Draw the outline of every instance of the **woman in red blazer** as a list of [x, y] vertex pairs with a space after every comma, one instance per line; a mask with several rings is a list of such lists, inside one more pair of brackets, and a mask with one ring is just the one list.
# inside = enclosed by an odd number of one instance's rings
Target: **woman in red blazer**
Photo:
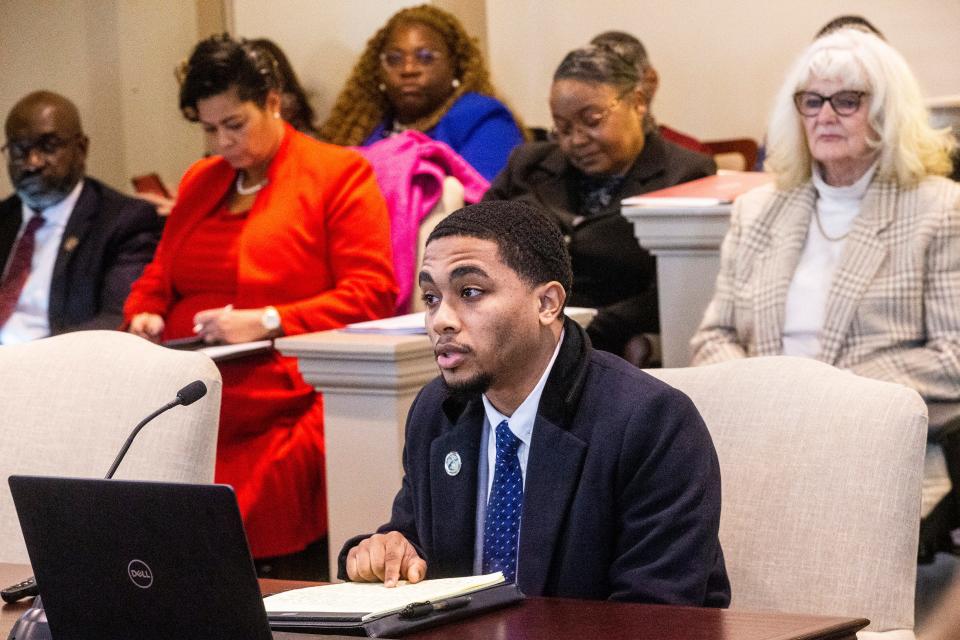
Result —
[[[201, 122], [214, 155], [194, 164], [183, 178], [177, 200], [154, 259], [134, 286], [124, 308], [130, 331], [154, 341], [197, 335], [209, 342], [235, 343], [333, 328], [351, 322], [391, 315], [397, 290], [391, 261], [388, 212], [369, 165], [355, 152], [315, 141], [281, 121], [279, 85], [275, 61], [262, 51], [222, 35], [200, 42], [188, 62], [179, 103], [187, 119]], [[215, 481], [232, 485], [236, 491], [249, 542], [262, 575], [322, 579], [326, 561], [325, 545], [326, 523], [321, 396], [302, 380], [295, 361], [273, 352], [219, 364], [224, 383]]]

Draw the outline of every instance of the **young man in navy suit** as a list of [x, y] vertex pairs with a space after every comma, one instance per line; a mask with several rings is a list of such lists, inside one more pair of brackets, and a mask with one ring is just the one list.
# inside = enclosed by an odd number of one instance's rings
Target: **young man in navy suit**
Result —
[[53, 92], [39, 91], [27, 95], [13, 107], [5, 123], [6, 141], [2, 148], [15, 193], [0, 204], [0, 344], [14, 344], [78, 329], [110, 329], [120, 327], [124, 302], [132, 284], [152, 257], [160, 235], [160, 223], [154, 208], [145, 201], [125, 196], [84, 174], [89, 140], [83, 132], [77, 108], [66, 98]]
[[348, 540], [339, 557], [339, 575], [343, 580], [397, 582], [501, 571], [527, 594], [722, 607], [729, 604], [730, 590], [719, 541], [720, 475], [713, 443], [694, 405], [686, 396], [613, 355], [592, 349], [585, 331], [563, 314], [572, 278], [570, 259], [558, 228], [535, 208], [517, 201], [494, 201], [463, 208], [439, 223], [428, 239], [419, 280], [426, 308], [426, 324], [441, 375], [420, 392], [408, 415], [404, 456], [405, 479], [394, 503], [391, 520], [374, 534]]

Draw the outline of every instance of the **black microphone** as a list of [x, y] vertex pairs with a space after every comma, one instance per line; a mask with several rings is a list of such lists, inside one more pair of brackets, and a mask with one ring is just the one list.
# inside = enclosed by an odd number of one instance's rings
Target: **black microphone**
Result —
[[[196, 380], [181, 388], [177, 393], [175, 399], [149, 415], [138, 424], [133, 430], [118, 453], [104, 479], [111, 479], [127, 452], [136, 436], [145, 425], [161, 414], [172, 408], [180, 405], [187, 406], [202, 398], [207, 392], [207, 386], [200, 380]], [[0, 598], [9, 603], [38, 594], [35, 578], [31, 576], [27, 580], [3, 589], [0, 593]]]
[[181, 405], [185, 406], [193, 403], [203, 397], [207, 391], [205, 384], [200, 380], [195, 380], [179, 390], [175, 399], [149, 415], [140, 422], [133, 430], [120, 450], [107, 473], [104, 479], [111, 479], [138, 433], [148, 423], [161, 414], [174, 407]]

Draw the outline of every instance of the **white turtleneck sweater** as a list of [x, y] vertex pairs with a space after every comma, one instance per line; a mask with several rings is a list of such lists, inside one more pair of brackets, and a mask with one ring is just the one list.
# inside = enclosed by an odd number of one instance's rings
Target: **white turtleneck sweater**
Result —
[[[840, 187], [830, 186], [823, 181], [818, 166], [812, 173], [812, 180], [817, 192], [816, 213], [811, 219], [804, 247], [789, 287], [786, 299], [783, 338], [783, 354], [788, 355], [815, 358], [820, 350], [819, 332], [823, 324], [830, 287], [845, 246], [847, 237], [859, 212], [863, 198], [876, 170], [876, 163], [852, 185]], [[817, 215], [824, 230], [832, 240], [826, 237], [817, 223]]]

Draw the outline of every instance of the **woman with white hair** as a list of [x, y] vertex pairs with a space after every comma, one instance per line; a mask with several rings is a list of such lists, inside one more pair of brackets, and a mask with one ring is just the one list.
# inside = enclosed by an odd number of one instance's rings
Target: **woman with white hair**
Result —
[[864, 376], [902, 383], [918, 391], [926, 399], [960, 399], [960, 186], [940, 176], [951, 171], [949, 155], [954, 143], [948, 131], [931, 130], [916, 80], [900, 54], [873, 34], [845, 28], [815, 41], [800, 55], [777, 96], [768, 132], [769, 150], [766, 169], [776, 174], [776, 183], [747, 193], [735, 202], [730, 228], [721, 249], [721, 266], [713, 299], [692, 342], [695, 365], [742, 357], [784, 354], [815, 358]]

